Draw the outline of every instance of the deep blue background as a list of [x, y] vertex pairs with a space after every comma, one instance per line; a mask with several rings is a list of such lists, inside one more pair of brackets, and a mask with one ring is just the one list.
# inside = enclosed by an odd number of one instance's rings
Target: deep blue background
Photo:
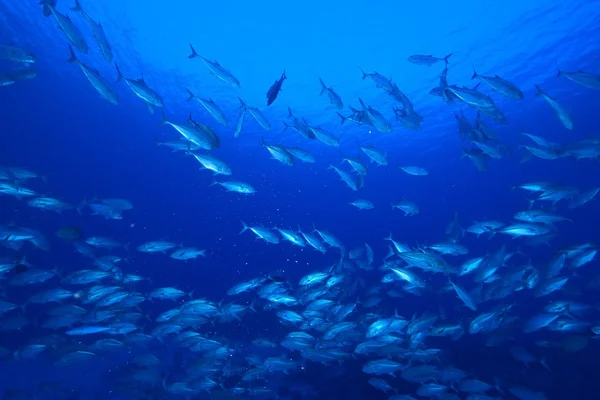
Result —
[[[219, 187], [209, 187], [213, 177], [188, 156], [155, 146], [153, 136], [174, 141], [179, 135], [168, 126], [158, 126], [159, 115], [150, 115], [145, 105], [122, 83], [117, 85], [121, 105], [114, 106], [99, 97], [75, 64], [69, 64], [67, 43], [52, 17], [44, 18], [37, 3], [7, 0], [0, 3], [0, 43], [14, 43], [32, 50], [38, 56], [37, 78], [0, 89], [0, 164], [26, 167], [48, 176], [48, 184], [33, 182], [31, 188], [74, 204], [93, 197], [124, 197], [135, 205], [120, 222], [68, 212], [61, 215], [32, 209], [14, 198], [0, 197], [0, 223], [15, 222], [49, 234], [62, 225], [78, 224], [87, 235], [107, 235], [134, 247], [148, 240], [165, 239], [207, 249], [208, 258], [184, 264], [166, 257], [135, 254], [125, 272], [139, 273], [164, 286], [177, 286], [217, 302], [234, 283], [274, 271], [284, 271], [292, 279], [338, 260], [335, 250], [322, 254], [286, 244], [270, 245], [256, 241], [250, 232], [238, 236], [242, 220], [251, 225], [308, 229], [313, 223], [336, 234], [349, 249], [368, 241], [379, 260], [388, 253], [384, 238], [392, 231], [396, 240], [414, 245], [442, 240], [445, 226], [457, 211], [464, 226], [483, 218], [508, 221], [515, 212], [528, 207], [523, 193], [510, 188], [526, 181], [552, 181], [588, 189], [599, 184], [599, 166], [594, 161], [536, 160], [520, 164], [522, 131], [564, 144], [598, 134], [599, 93], [556, 76], [556, 69], [600, 72], [600, 1], [471, 1], [407, 3], [394, 1], [308, 2], [287, 5], [272, 1], [218, 3], [110, 1], [101, 4], [81, 3], [88, 13], [103, 25], [125, 77], [141, 77], [164, 97], [166, 114], [175, 122], [183, 122], [191, 110], [196, 120], [211, 124], [223, 142], [215, 154], [230, 164], [236, 178], [251, 183], [258, 193], [250, 197], [225, 192]], [[510, 121], [505, 127], [488, 122], [512, 151], [510, 158], [490, 161], [488, 171], [480, 173], [462, 153], [453, 113], [461, 104], [447, 105], [427, 92], [436, 85], [443, 65], [415, 66], [405, 60], [412, 54], [444, 55], [451, 52], [449, 82], [469, 86], [473, 67], [482, 75], [497, 74], [519, 85], [526, 97], [521, 103], [493, 96]], [[372, 133], [349, 123], [342, 126], [325, 96], [319, 97], [319, 76], [340, 94], [345, 104], [357, 106], [359, 96], [393, 120], [390, 100], [368, 80], [363, 81], [358, 67], [390, 76], [409, 97], [425, 120], [420, 131], [406, 131], [397, 123], [390, 134]], [[358, 155], [357, 143], [372, 144], [388, 153], [389, 167], [370, 167], [364, 189], [354, 194], [326, 165], [340, 162], [337, 150], [282, 130], [288, 107], [314, 124], [319, 124], [339, 136], [345, 155]], [[545, 263], [554, 250], [571, 243], [598, 242], [600, 207], [594, 202], [566, 213], [577, 222], [563, 225], [551, 248], [528, 250], [535, 262]], [[287, 167], [271, 159], [259, 142], [262, 135], [267, 143], [298, 145], [316, 155], [318, 162]], [[68, 245], [53, 241], [51, 252], [30, 254], [31, 261], [48, 267], [81, 268], [86, 261]], [[199, 60], [188, 60], [188, 41], [206, 58], [217, 60], [241, 80], [240, 92], [213, 78]], [[273, 128], [267, 133], [248, 116], [238, 139], [231, 135], [239, 107], [237, 96], [264, 111]], [[71, 17], [86, 35], [91, 51], [79, 59], [98, 70], [113, 85], [116, 78], [115, 68], [102, 60], [83, 18], [73, 13]], [[211, 97], [228, 113], [229, 127], [217, 126], [197, 103], [186, 102], [185, 86], [203, 97]], [[566, 131], [543, 100], [533, 96], [536, 83], [570, 110], [576, 128]], [[265, 92], [285, 67], [288, 78], [276, 103], [265, 111]], [[421, 214], [407, 219], [388, 205], [405, 197], [419, 204]], [[474, 255], [496, 250], [505, 238], [485, 242], [469, 237], [464, 241]], [[598, 345], [587, 349], [595, 352], [582, 360], [564, 360], [586, 372], [598, 367]], [[408, 176], [395, 165], [417, 165], [430, 171], [427, 177]], [[361, 212], [347, 204], [357, 198], [370, 199], [376, 209]], [[463, 106], [465, 114], [473, 122], [475, 111]], [[69, 4], [59, 0], [58, 9], [64, 12]]]

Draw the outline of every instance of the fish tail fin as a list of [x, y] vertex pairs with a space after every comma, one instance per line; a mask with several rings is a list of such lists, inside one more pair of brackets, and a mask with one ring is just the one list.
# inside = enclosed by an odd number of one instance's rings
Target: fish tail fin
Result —
[[265, 137], [261, 136], [261, 146], [266, 146], [265, 141], [264, 143], [264, 138]]
[[47, 16], [51, 15], [52, 12], [48, 4], [47, 0], [40, 0], [39, 3], [39, 4], [43, 5], [43, 15], [47, 17]]
[[546, 358], [542, 358], [540, 361], [540, 364], [549, 371], [552, 372], [549, 366], [548, 366]]
[[344, 117], [341, 113], [337, 112], [336, 113], [340, 118], [341, 120], [340, 125], [343, 125], [347, 118], [348, 117]]
[[83, 10], [79, 2], [79, 0], [75, 0], [75, 6], [69, 9], [72, 11], [79, 12], [83, 12]]
[[244, 221], [239, 221], [241, 222], [243, 227], [242, 226], [242, 230], [238, 233], [240, 234], [244, 233], [248, 228], [249, 230], [249, 228]]
[[557, 77], [560, 77], [562, 74], [562, 70], [561, 72], [560, 68], [557, 67]]
[[544, 94], [543, 90], [536, 84], [535, 85], [536, 91], [536, 95], [539, 96]]
[[249, 309], [256, 314], [257, 314], [257, 310], [255, 308], [255, 304], [256, 300], [253, 300], [249, 306]]
[[165, 114], [164, 113], [164, 112], [161, 108], [161, 122], [160, 120], [159, 125], [164, 125], [168, 123], [168, 121]]
[[191, 54], [187, 57], [190, 59], [194, 58], [198, 58], [199, 56], [193, 47], [191, 43], [189, 43], [189, 46], [191, 50]]
[[117, 83], [121, 81], [122, 78], [123, 80], [123, 76], [117, 64], [115, 62], [115, 66], [117, 73]]
[[285, 129], [284, 127], [284, 132], [288, 130], [287, 129], [291, 127], [286, 121], [282, 121], [283, 125], [284, 123]]
[[290, 107], [288, 105], [288, 118], [294, 118], [294, 116]]
[[159, 146], [163, 144], [164, 143], [160, 141], [157, 136], [153, 135], [154, 143], [157, 146]]
[[449, 54], [445, 56], [443, 60], [444, 60], [445, 64], [449, 64], [448, 63], [449, 58], [453, 55], [453, 53], [449, 53]]
[[70, 57], [67, 61], [68, 63], [72, 63], [77, 61], [77, 59], [73, 49], [72, 46], [69, 45]]
[[188, 98], [187, 101], [189, 101], [195, 98], [196, 97], [187, 87], [185, 88], [188, 94]]
[[247, 109], [247, 106], [245, 102], [238, 96], [238, 100], [240, 101], [241, 105], [241, 106], [243, 109]]
[[359, 65], [359, 68], [362, 74], [362, 80], [366, 79], [367, 75], [362, 69]]
[[313, 233], [317, 232], [318, 234], [318, 231], [314, 222], [312, 222], [312, 226], [313, 228], [312, 233]]
[[474, 67], [473, 72], [471, 79], [474, 79], [478, 77], [478, 75], [475, 68]]
[[287, 79], [286, 72], [285, 68], [282, 75], [282, 77], [284, 80]]
[[326, 85], [325, 84], [321, 78], [319, 76], [319, 81], [321, 85], [322, 89], [321, 90], [320, 95], [323, 95], [327, 89]]

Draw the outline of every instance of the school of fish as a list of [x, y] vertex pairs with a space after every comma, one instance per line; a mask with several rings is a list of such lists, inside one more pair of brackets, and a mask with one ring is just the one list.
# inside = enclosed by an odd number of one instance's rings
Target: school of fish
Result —
[[[555, 182], [522, 182], [513, 189], [523, 193], [523, 207], [514, 211], [513, 220], [460, 221], [457, 213], [435, 243], [409, 244], [389, 237], [372, 239], [388, 243], [388, 254], [375, 254], [371, 242], [349, 247], [335, 236], [335, 227], [308, 226], [301, 220], [297, 229], [265, 226], [240, 220], [240, 230], [231, 234], [253, 235], [268, 245], [300, 246], [319, 253], [339, 253], [339, 261], [307, 273], [297, 282], [276, 275], [260, 276], [234, 285], [221, 298], [205, 299], [202, 294], [165, 286], [128, 271], [129, 259], [139, 252], [186, 262], [205, 263], [208, 252], [201, 242], [188, 247], [160, 238], [150, 242], [126, 244], [114, 238], [83, 233], [77, 226], [65, 226], [54, 232], [41, 232], [32, 224], [4, 223], [0, 226], [0, 242], [6, 255], [0, 259], [0, 332], [36, 331], [36, 339], [15, 349], [0, 342], [0, 359], [22, 362], [36, 360], [60, 366], [86, 363], [111, 353], [126, 352], [130, 357], [103, 398], [202, 398], [219, 391], [238, 398], [293, 399], [318, 398], [308, 384], [285, 386], [285, 377], [302, 375], [318, 364], [334, 367], [359, 363], [363, 379], [388, 400], [438, 399], [443, 400], [551, 399], [553, 395], [510, 375], [491, 377], [460, 369], [444, 356], [445, 348], [475, 336], [487, 346], [507, 346], [516, 371], [540, 369], [553, 380], [552, 361], [540, 356], [550, 348], [572, 353], [583, 350], [590, 340], [600, 339], [599, 310], [565, 288], [584, 287], [600, 290], [600, 282], [591, 270], [597, 265], [597, 247], [589, 241], [560, 249], [544, 264], [531, 264], [526, 248], [547, 244], [560, 233], [560, 225], [573, 223], [568, 210], [585, 206], [597, 197], [600, 187], [575, 187]], [[160, 109], [162, 123], [181, 137], [177, 140], [156, 142], [175, 151], [185, 152], [218, 178], [212, 185], [247, 196], [257, 193], [251, 183], [239, 181], [226, 161], [212, 154], [222, 143], [207, 121], [230, 127], [234, 138], [243, 133], [245, 119], [252, 118], [266, 132], [273, 126], [258, 108], [241, 100], [238, 115], [227, 115], [213, 99], [200, 97], [185, 87], [190, 100], [199, 103], [209, 117], [200, 122], [190, 114], [185, 120], [163, 114], [164, 99], [142, 79], [134, 79], [115, 64], [116, 78], [153, 111]], [[490, 126], [511, 123], [493, 99], [500, 95], [517, 102], [535, 101], [506, 78], [472, 72], [473, 88], [449, 83], [452, 55], [411, 55], [406, 61], [426, 68], [441, 66], [439, 84], [429, 92], [443, 103], [464, 105], [477, 110], [473, 124], [463, 113], [454, 113], [465, 154], [479, 170], [485, 170], [491, 160], [507, 157], [513, 150], [502, 144]], [[335, 109], [341, 124], [355, 123], [385, 135], [400, 129], [419, 130], [424, 120], [413, 103], [393, 81], [380, 73], [357, 70], [357, 79], [368, 80], [390, 96], [390, 110], [379, 110], [359, 99], [343, 99], [321, 77], [314, 77], [322, 95]], [[50, 195], [52, 180], [23, 166], [0, 166], [0, 197], [26, 203], [35, 212], [78, 213], [82, 219], [92, 215], [111, 220], [125, 219], [134, 205], [125, 198], [97, 198], [72, 205]], [[91, 46], [85, 24], [106, 63], [115, 63], [110, 43], [101, 25], [76, 0], [69, 11], [58, 11], [56, 1], [42, 0], [43, 16], [53, 18], [68, 41], [65, 60], [80, 68], [94, 90], [111, 104], [120, 104], [115, 86], [77, 57]], [[537, 133], [522, 133], [522, 163], [533, 157], [551, 160], [566, 158], [584, 162], [600, 161], [600, 136], [559, 146]], [[390, 168], [386, 151], [360, 143], [355, 155], [347, 156], [340, 151], [340, 163], [329, 165], [351, 191], [362, 189], [370, 165]], [[49, 235], [71, 244], [81, 258], [80, 269], [70, 270], [30, 264], [24, 253], [50, 251]], [[29, 51], [12, 45], [0, 45], [0, 59], [26, 65], [0, 75], [0, 87], [35, 77], [36, 56]], [[277, 319], [284, 329], [244, 343], [227, 338], [228, 325], [257, 317]], [[340, 147], [338, 135], [314, 124], [289, 110], [281, 128], [326, 146]], [[57, 382], [5, 391], [5, 399], [72, 398], [73, 391]], [[289, 167], [299, 162], [316, 163], [316, 157], [299, 147], [287, 147], [263, 139], [259, 143], [272, 158]], [[462, 319], [448, 319], [443, 312], [405, 315], [401, 303], [419, 299], [461, 309]], [[238, 88], [242, 85], [229, 69], [201, 55], [191, 43], [188, 61], [204, 65], [223, 84]], [[537, 95], [555, 112], [558, 129], [577, 129], [568, 109], [536, 84]], [[600, 89], [600, 74], [557, 70], [557, 76], [594, 90]], [[284, 71], [266, 92], [265, 108], [275, 102], [286, 81], [295, 79]], [[404, 216], [418, 218], [419, 205], [408, 199], [398, 199], [390, 205]], [[161, 355], [164, 348], [177, 348], [184, 356], [178, 368], [167, 369]], [[494, 252], [471, 251], [462, 243], [468, 234], [495, 246]], [[398, 165], [400, 172], [425, 180], [430, 173], [416, 165]], [[365, 212], [380, 205], [358, 196], [350, 205]], [[395, 311], [380, 306], [383, 300], [392, 298]], [[528, 336], [528, 348], [513, 339], [517, 335]], [[534, 314], [521, 304], [541, 304]], [[386, 120], [387, 111], [394, 111], [395, 123]], [[34, 312], [44, 317], [33, 321]], [[16, 300], [26, 293], [26, 301]]]

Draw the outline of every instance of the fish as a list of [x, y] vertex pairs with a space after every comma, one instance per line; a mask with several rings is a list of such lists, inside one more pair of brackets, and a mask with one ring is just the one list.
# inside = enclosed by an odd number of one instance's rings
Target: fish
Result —
[[169, 125], [175, 129], [185, 140], [195, 145], [204, 150], [210, 150], [220, 147], [220, 139], [209, 127], [199, 124], [192, 123], [192, 125], [182, 125], [174, 123], [168, 120], [164, 114], [162, 114], [162, 118], [161, 125]]
[[327, 87], [321, 78], [319, 78], [319, 81], [321, 86], [321, 90], [320, 94], [321, 96], [326, 93], [327, 93], [328, 98], [331, 105], [333, 105], [335, 109], [342, 110], [343, 108], [343, 102], [341, 98], [331, 87]]
[[287, 131], [287, 129], [292, 129], [308, 139], [314, 139], [316, 138], [313, 132], [309, 128], [308, 123], [303, 119], [297, 117], [293, 114], [291, 109], [288, 106], [288, 118], [292, 118], [293, 122], [292, 126], [285, 121], [283, 121], [284, 127], [284, 131]]
[[60, 214], [61, 213], [66, 210], [73, 209], [73, 206], [58, 199], [47, 197], [37, 197], [28, 201], [27, 204], [32, 207], [44, 210], [54, 211]]
[[87, 54], [88, 50], [88, 45], [82, 33], [67, 15], [62, 14], [55, 9], [56, 1], [46, 0], [41, 0], [41, 4], [43, 4], [44, 12], [45, 16], [53, 15], [58, 23], [60, 29], [75, 48], [82, 53]]
[[397, 167], [401, 169], [405, 172], [410, 175], [417, 176], [427, 176], [429, 172], [425, 169], [420, 167], [412, 166], [399, 166]]
[[78, 336], [96, 334], [100, 333], [105, 332], [111, 329], [110, 327], [104, 326], [84, 326], [76, 328], [66, 331], [65, 334], [71, 336]]
[[109, 43], [103, 28], [102, 25], [96, 22], [84, 11], [79, 2], [79, 0], [75, 0], [75, 6], [69, 9], [72, 11], [79, 12], [84, 18], [88, 23], [92, 31], [92, 33], [104, 58], [108, 63], [112, 63], [113, 58], [113, 54], [112, 49]]
[[364, 210], [373, 209], [374, 207], [373, 203], [368, 200], [362, 199], [358, 199], [354, 201], [350, 203], [350, 204], [354, 206], [360, 210]]
[[600, 75], [596, 74], [588, 73], [580, 70], [573, 72], [569, 72], [561, 71], [559, 68], [557, 71], [557, 77], [563, 76], [569, 79], [574, 82], [586, 87], [594, 89], [600, 89]]
[[243, 127], [243, 123], [246, 111], [246, 108], [242, 108], [240, 111], [234, 130], [234, 137], [238, 137]]
[[385, 153], [378, 149], [372, 146], [367, 147], [359, 145], [360, 150], [362, 150], [364, 154], [366, 154], [371, 161], [379, 166], [384, 166], [388, 165], [387, 157], [386, 153]]
[[452, 55], [452, 53], [449, 54], [441, 58], [430, 55], [412, 55], [408, 57], [408, 61], [414, 64], [419, 65], [430, 66], [439, 62], [442, 61], [447, 65], [449, 59]]
[[398, 202], [395, 204], [392, 203], [392, 209], [399, 209], [405, 212], [405, 216], [413, 216], [418, 214], [419, 213], [419, 209], [417, 204], [411, 201], [404, 199], [402, 201]]
[[463, 302], [467, 307], [473, 311], [477, 310], [476, 304], [472, 298], [466, 291], [456, 284], [451, 280], [450, 281], [450, 282], [453, 288], [458, 296]]
[[23, 80], [34, 79], [37, 75], [36, 69], [30, 68], [21, 68], [14, 70], [0, 73], [0, 87], [4, 86], [8, 86], [16, 83]]
[[481, 110], [486, 110], [490, 108], [495, 108], [495, 104], [492, 99], [488, 96], [476, 90], [457, 86], [455, 85], [450, 85], [445, 88], [445, 92], [449, 92], [457, 98], [461, 100], [467, 104], [477, 108]]
[[282, 85], [283, 83], [287, 78], [285, 70], [284, 71], [280, 78], [274, 82], [267, 92], [266, 96], [267, 98], [267, 106], [270, 106], [275, 100], [282, 89]]
[[556, 115], [566, 129], [571, 130], [573, 129], [573, 122], [567, 110], [563, 108], [563, 106], [554, 99], [548, 95], [537, 85], [535, 85], [536, 91], [538, 96], [542, 97], [550, 106], [553, 110]]
[[380, 112], [372, 107], [365, 104], [362, 99], [359, 98], [359, 101], [364, 110], [367, 114], [369, 119], [377, 131], [385, 133], [393, 131], [391, 125]]
[[314, 136], [318, 141], [326, 145], [335, 147], [339, 147], [340, 144], [339, 139], [330, 133], [319, 127], [308, 126], [308, 129]]
[[244, 194], [253, 194], [257, 191], [249, 184], [244, 182], [236, 181], [214, 181], [210, 186], [216, 185], [220, 185], [228, 191], [233, 192]]
[[174, 251], [174, 252], [170, 254], [170, 258], [178, 260], [187, 261], [187, 260], [196, 259], [201, 256], [202, 257], [206, 257], [206, 250], [201, 250], [191, 247], [184, 247]]
[[186, 88], [189, 96], [187, 101], [194, 100], [198, 101], [215, 120], [221, 124], [227, 126], [228, 122], [227, 118], [224, 113], [216, 104], [212, 99], [205, 99], [198, 97], [188, 89]]
[[48, 16], [51, 15], [51, 11], [49, 7], [48, 6], [56, 7], [57, 0], [43, 0], [39, 3], [43, 5], [43, 14], [44, 16]]
[[238, 99], [240, 103], [243, 110], [250, 113], [257, 123], [264, 129], [268, 131], [271, 129], [271, 125], [263, 114], [256, 108], [248, 106], [242, 99], [238, 97]]
[[77, 226], [64, 226], [60, 228], [55, 232], [57, 237], [64, 241], [69, 242], [75, 242], [81, 240], [83, 236], [81, 229]]
[[290, 166], [294, 166], [294, 156], [284, 147], [276, 145], [267, 145], [261, 136], [261, 146], [266, 147], [270, 154], [271, 154], [272, 158], [280, 162], [285, 165]]
[[328, 168], [328, 169], [332, 169], [340, 176], [341, 180], [345, 182], [348, 187], [354, 191], [358, 191], [358, 189], [362, 186], [362, 182], [358, 179], [356, 178], [346, 171], [335, 166], [331, 164], [330, 164]]
[[159, 252], [164, 253], [178, 246], [177, 244], [167, 241], [161, 240], [159, 241], [152, 241], [144, 243], [140, 245], [136, 248], [139, 252], [152, 253]]
[[94, 89], [99, 93], [101, 97], [107, 100], [111, 103], [115, 105], [119, 105], [119, 100], [118, 95], [114, 89], [107, 83], [97, 70], [90, 67], [80, 62], [77, 58], [71, 46], [69, 46], [70, 53], [70, 57], [66, 62], [72, 63], [76, 63], [80, 68]]
[[286, 150], [291, 154], [297, 159], [304, 162], [309, 163], [315, 163], [316, 161], [315, 157], [307, 151], [297, 147], [286, 147]]
[[494, 76], [487, 76], [479, 75], [474, 69], [473, 74], [471, 79], [478, 79], [482, 82], [486, 84], [495, 91], [509, 98], [517, 100], [523, 100], [524, 96], [521, 90], [517, 86], [510, 82], [496, 75]]
[[367, 78], [369, 78], [376, 83], [377, 86], [389, 92], [392, 92], [394, 88], [394, 85], [390, 78], [384, 76], [375, 71], [376, 72], [370, 73], [365, 73], [361, 68], [360, 70], [362, 74], [362, 79], [364, 80]]
[[187, 57], [190, 59], [199, 58], [205, 65], [210, 72], [216, 77], [220, 80], [236, 88], [240, 89], [240, 83], [236, 77], [230, 72], [219, 64], [216, 60], [211, 61], [203, 57], [198, 54], [190, 43], [189, 46], [191, 50], [191, 54]]
[[214, 172], [215, 175], [221, 175], [228, 176], [232, 175], [232, 171], [230, 167], [227, 163], [220, 159], [208, 153], [200, 154], [202, 153], [197, 153], [189, 152], [201, 165], [203, 169], [206, 169]]
[[17, 46], [9, 45], [0, 45], [0, 60], [6, 60], [19, 63], [29, 64], [33, 64], [37, 62], [36, 56], [30, 51], [26, 49]]
[[257, 237], [269, 243], [274, 244], [278, 244], [280, 240], [278, 236], [272, 231], [263, 227], [255, 226], [252, 227], [248, 226], [242, 221], [242, 225], [243, 227], [239, 234], [240, 234], [248, 230], [252, 231]]
[[155, 91], [147, 85], [143, 77], [136, 80], [125, 78], [122, 74], [117, 64], [115, 66], [117, 73], [117, 83], [124, 80], [127, 85], [135, 95], [145, 101], [148, 107], [150, 112], [153, 113], [156, 107], [163, 108], [164, 106], [164, 102], [161, 96]]

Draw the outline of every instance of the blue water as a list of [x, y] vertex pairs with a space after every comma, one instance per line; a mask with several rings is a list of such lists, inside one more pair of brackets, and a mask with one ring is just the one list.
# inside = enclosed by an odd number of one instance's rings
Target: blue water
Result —
[[[11, 196], [0, 196], [0, 225], [12, 223], [42, 231], [51, 243], [49, 252], [27, 247], [27, 260], [37, 267], [70, 271], [91, 267], [88, 260], [52, 234], [63, 225], [78, 225], [85, 236], [108, 236], [130, 245], [120, 253], [131, 258], [122, 270], [149, 278], [137, 290], [143, 294], [155, 287], [171, 286], [218, 303], [233, 301], [224, 294], [234, 284], [270, 274], [282, 275], [295, 285], [302, 276], [338, 263], [339, 251], [332, 249], [324, 254], [285, 242], [275, 245], [259, 241], [249, 231], [239, 235], [244, 220], [248, 225], [309, 230], [314, 225], [335, 234], [348, 250], [370, 243], [378, 266], [389, 251], [385, 236], [415, 246], [443, 241], [447, 224], [458, 214], [462, 227], [484, 220], [510, 221], [515, 212], [527, 209], [526, 194], [512, 187], [529, 181], [550, 181], [587, 190], [598, 185], [599, 166], [594, 160], [522, 160], [523, 131], [563, 145], [598, 135], [597, 113], [600, 93], [555, 75], [558, 70], [600, 73], [600, 1], [456, 1], [451, 3], [307, 1], [293, 5], [270, 1], [201, 4], [194, 2], [81, 2], [87, 13], [103, 27], [114, 53], [114, 60], [127, 78], [141, 78], [163, 98], [168, 119], [182, 125], [191, 112], [195, 120], [212, 126], [222, 145], [212, 153], [229, 164], [235, 179], [250, 183], [258, 193], [248, 196], [227, 192], [211, 184], [216, 178], [191, 157], [155, 144], [155, 140], [177, 140], [179, 136], [170, 126], [160, 125], [160, 110], [151, 115], [143, 101], [117, 80], [115, 68], [103, 59], [86, 22], [66, 1], [58, 0], [57, 10], [67, 13], [84, 34], [90, 50], [77, 59], [94, 68], [118, 91], [118, 107], [101, 98], [75, 64], [69, 63], [68, 43], [53, 17], [44, 17], [38, 2], [9, 0], [0, 3], [0, 43], [26, 48], [37, 56], [37, 77], [0, 88], [0, 165], [28, 168], [48, 178], [32, 181], [27, 187], [74, 205], [96, 198], [125, 198], [135, 206], [118, 221], [68, 210], [60, 214], [28, 207], [27, 202]], [[552, 372], [533, 365], [528, 370], [507, 355], [507, 347], [487, 347], [484, 338], [467, 335], [456, 342], [433, 337], [429, 347], [445, 349], [441, 360], [492, 382], [494, 377], [544, 392], [548, 399], [595, 399], [599, 389], [598, 341], [591, 339], [586, 349], [575, 354], [534, 346], [536, 339], [561, 342], [571, 334], [552, 332], [533, 337], [517, 333], [512, 339], [539, 357], [546, 356]], [[453, 113], [463, 112], [472, 124], [477, 112], [460, 101], [448, 104], [428, 92], [438, 84], [443, 62], [428, 66], [410, 64], [406, 58], [417, 53], [442, 57], [450, 53], [448, 82], [472, 88], [473, 68], [481, 75], [498, 75], [516, 84], [525, 93], [522, 101], [509, 100], [485, 88], [508, 119], [506, 126], [485, 119], [511, 153], [501, 160], [489, 160], [487, 171], [479, 171], [460, 151], [469, 144], [461, 142]], [[55, 357], [41, 355], [34, 361], [4, 360], [0, 365], [0, 390], [25, 390], [4, 398], [137, 398], [112, 392], [116, 375], [129, 364], [126, 351], [61, 369], [52, 366]], [[335, 371], [309, 361], [301, 372], [273, 375], [265, 385], [275, 390], [274, 398], [355, 399], [388, 397], [367, 384], [369, 377], [360, 370], [364, 359], [349, 359]], [[472, 255], [487, 255], [506, 245], [525, 254], [512, 267], [532, 263], [543, 267], [557, 250], [570, 245], [599, 241], [600, 208], [594, 200], [577, 209], [556, 208], [574, 221], [563, 225], [549, 246], [531, 247], [505, 236], [486, 240], [467, 234], [461, 242]], [[453, 295], [433, 292], [421, 296], [385, 297], [377, 308], [359, 313], [378, 312], [390, 316], [395, 308], [406, 318], [443, 309], [449, 320], [467, 323], [474, 315]], [[260, 310], [235, 322], [200, 328], [240, 349], [257, 336], [280, 340], [291, 330], [280, 324], [273, 312]], [[352, 157], [361, 153], [357, 145], [371, 145], [387, 153], [389, 166], [370, 166], [363, 188], [353, 193], [328, 166], [340, 162], [339, 150]], [[342, 97], [347, 115], [349, 105], [359, 109], [359, 98], [380, 111], [394, 126], [391, 134], [339, 120], [325, 95], [320, 96], [319, 76]], [[405, 130], [394, 118], [392, 99], [362, 75], [360, 69], [390, 77], [410, 99], [424, 120], [419, 131]], [[205, 249], [207, 257], [183, 262], [161, 255], [139, 253], [134, 248], [149, 240], [165, 240]], [[12, 351], [38, 337], [53, 334], [38, 327], [45, 308], [34, 306], [25, 314], [31, 325], [17, 332], [0, 332], [0, 345]], [[283, 128], [290, 107], [294, 114], [340, 138], [340, 148], [329, 147]], [[317, 158], [314, 164], [296, 162], [292, 168], [271, 159], [260, 138], [268, 144], [303, 147]], [[201, 55], [226, 67], [242, 84], [238, 90], [215, 78], [199, 59], [188, 59], [190, 42]], [[157, 350], [165, 364], [161, 375], [169, 381], [179, 371], [186, 351], [171, 345]], [[239, 98], [262, 111], [273, 127], [266, 132], [247, 112], [239, 138], [232, 133], [240, 108]], [[187, 102], [186, 87], [199, 96], [213, 99], [227, 115], [229, 126], [218, 125], [197, 102]], [[536, 83], [569, 111], [575, 128], [566, 130], [548, 105], [534, 94]], [[585, 279], [573, 279], [562, 295], [597, 307], [599, 291], [585, 290]], [[536, 314], [550, 300], [528, 298], [517, 293], [507, 301], [519, 303], [521, 319]], [[352, 276], [365, 284], [360, 295], [362, 301], [370, 286], [378, 286], [383, 272], [356, 270]], [[36, 289], [11, 287], [0, 280], [6, 299], [21, 305]], [[266, 107], [265, 93], [285, 69], [288, 78], [273, 105]], [[404, 198], [418, 203], [420, 214], [409, 218], [389, 205]], [[35, 392], [41, 381], [57, 381], [69, 389], [67, 394]], [[396, 165], [416, 165], [429, 171], [428, 177], [407, 176]], [[142, 311], [153, 318], [169, 308], [160, 303], [144, 303]], [[360, 211], [348, 204], [358, 198], [370, 199], [376, 208]], [[596, 275], [597, 260], [576, 273], [590, 280]], [[394, 386], [401, 393], [414, 393], [415, 385], [396, 379]], [[595, 309], [588, 319], [594, 325], [600, 317]], [[199, 393], [200, 398], [219, 395], [217, 391]], [[0, 255], [15, 256], [13, 250], [0, 249]], [[249, 305], [253, 295], [235, 300]], [[2, 73], [15, 64], [0, 63]]]

